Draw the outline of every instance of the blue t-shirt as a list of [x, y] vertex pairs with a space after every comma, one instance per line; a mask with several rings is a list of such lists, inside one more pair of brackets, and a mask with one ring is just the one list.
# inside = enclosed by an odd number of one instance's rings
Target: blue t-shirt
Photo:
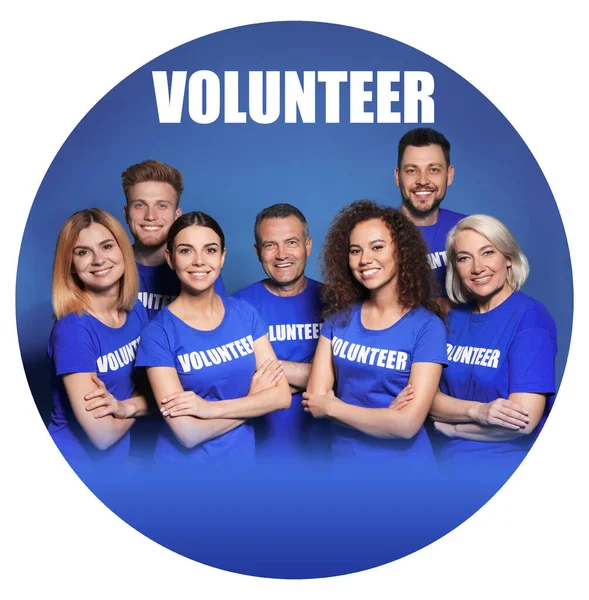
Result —
[[129, 450], [129, 431], [120, 440], [104, 451], [98, 450], [90, 441], [75, 417], [61, 376], [70, 373], [96, 373], [111, 394], [119, 400], [128, 399], [135, 390], [137, 373], [133, 369], [141, 331], [148, 321], [146, 311], [138, 300], [127, 316], [125, 323], [119, 328], [109, 327], [90, 314], [70, 314], [56, 321], [51, 332], [48, 347], [48, 355], [52, 368], [52, 396], [53, 404], [49, 431], [56, 444], [69, 462], [114, 460], [123, 461]]
[[[355, 305], [346, 324], [338, 315], [327, 318], [322, 329], [322, 335], [331, 340], [337, 387], [336, 396], [346, 403], [367, 408], [386, 408], [407, 384], [412, 364], [416, 362], [447, 364], [446, 351], [446, 332], [443, 322], [431, 312], [420, 306], [412, 309], [390, 327], [382, 330], [365, 329], [361, 321], [361, 305]], [[379, 460], [412, 463], [418, 462], [423, 469], [430, 469], [435, 461], [429, 439], [423, 425], [413, 439], [383, 439], [370, 436], [360, 431], [340, 426], [333, 423], [333, 458], [360, 457], [368, 461]]]
[[[309, 364], [313, 358], [322, 326], [320, 293], [322, 284], [310, 278], [306, 278], [307, 283], [305, 289], [297, 295], [288, 297], [278, 296], [270, 292], [261, 281], [253, 284], [237, 292], [234, 296], [245, 300], [255, 308], [268, 326], [268, 336], [278, 359]], [[254, 420], [257, 455], [275, 458], [279, 456], [307, 453], [313, 454], [327, 451], [330, 446], [330, 429], [328, 421], [314, 419], [302, 409], [302, 392], [293, 394], [291, 406], [288, 410], [275, 411]]]
[[522, 392], [547, 394], [547, 401], [544, 416], [532, 434], [509, 441], [497, 442], [486, 442], [466, 440], [437, 435], [435, 441], [436, 453], [442, 463], [449, 464], [492, 457], [495, 462], [501, 458], [518, 465], [537, 437], [552, 403], [555, 391], [555, 358], [557, 350], [557, 333], [554, 321], [544, 306], [539, 302], [522, 292], [513, 292], [505, 301], [487, 313], [473, 313], [474, 305], [460, 306], [451, 310], [448, 316], [450, 331], [448, 338], [448, 368], [444, 370], [440, 384], [441, 391], [450, 396], [463, 400], [490, 402], [498, 398], [508, 398], [510, 393]]
[[[136, 364], [143, 367], [165, 366], [176, 368], [183, 390], [193, 392], [209, 401], [233, 399], [247, 396], [256, 367], [253, 342], [267, 333], [267, 328], [255, 310], [246, 301], [223, 296], [225, 314], [219, 326], [209, 331], [195, 329], [176, 316], [166, 307], [160, 311], [142, 333]], [[164, 427], [157, 440], [154, 457], [157, 462], [183, 459], [203, 464], [210, 464], [227, 457], [232, 462], [253, 462], [255, 443], [253, 429], [249, 421], [228, 432], [189, 449], [180, 444], [169, 427]]]
[[[166, 306], [178, 296], [180, 291], [180, 284], [175, 272], [171, 269], [167, 263], [155, 266], [147, 266], [137, 263], [139, 278], [139, 292], [138, 297], [147, 311], [148, 316], [151, 321], [157, 312]], [[215, 291], [222, 296], [226, 293], [223, 281], [220, 274], [214, 284]]]
[[440, 286], [441, 297], [446, 298], [447, 296], [445, 285], [447, 260], [445, 248], [447, 235], [452, 228], [466, 215], [443, 209], [439, 209], [438, 221], [434, 225], [428, 226], [417, 226], [428, 246], [429, 252], [428, 257], [428, 261]]

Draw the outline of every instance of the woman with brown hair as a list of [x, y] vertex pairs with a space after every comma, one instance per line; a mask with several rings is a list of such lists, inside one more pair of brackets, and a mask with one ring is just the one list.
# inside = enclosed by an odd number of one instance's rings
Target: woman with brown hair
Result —
[[318, 418], [330, 418], [333, 422], [333, 460], [358, 458], [365, 464], [399, 465], [405, 469], [413, 457], [422, 467], [434, 465], [432, 449], [423, 425], [436, 392], [442, 369], [446, 364], [446, 331], [432, 293], [432, 276], [426, 257], [425, 245], [418, 231], [399, 211], [367, 201], [358, 201], [344, 208], [335, 218], [325, 240], [322, 259], [325, 288], [326, 320], [322, 330], [303, 403], [306, 410]]
[[224, 233], [215, 219], [202, 212], [190, 212], [178, 218], [171, 227], [167, 237], [166, 258], [180, 280], [180, 294], [175, 300], [161, 310], [145, 329], [138, 352], [137, 365], [145, 368], [158, 405], [167, 425], [158, 437], [154, 456], [156, 463], [192, 467], [196, 465], [216, 467], [221, 464], [245, 466], [254, 465], [255, 440], [251, 419], [273, 411], [290, 408], [291, 398], [288, 384], [268, 339], [266, 326], [255, 309], [245, 301], [237, 298], [219, 296], [214, 285], [220, 276], [226, 254]]
[[131, 245], [121, 224], [111, 214], [96, 208], [75, 212], [62, 226], [58, 239], [54, 258], [52, 300], [56, 320], [50, 336], [48, 351], [54, 374], [52, 389], [53, 406], [49, 432], [68, 462], [73, 463], [111, 459], [122, 462], [129, 452], [129, 432], [135, 417], [147, 413], [147, 403], [144, 396], [138, 394], [134, 370], [135, 357], [141, 329], [148, 322], [145, 310], [138, 300], [138, 277]]

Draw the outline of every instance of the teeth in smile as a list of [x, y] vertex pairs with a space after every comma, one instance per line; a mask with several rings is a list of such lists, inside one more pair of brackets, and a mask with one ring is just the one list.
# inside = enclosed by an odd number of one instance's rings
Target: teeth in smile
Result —
[[379, 270], [376, 268], [372, 268], [374, 269], [370, 269], [362, 271], [362, 275], [371, 275], [377, 272]]
[[197, 278], [203, 278], [207, 276], [208, 274], [208, 272], [194, 272], [190, 273], [191, 276]]
[[478, 283], [486, 283], [490, 278], [490, 276], [487, 276], [483, 277], [474, 279], [475, 282]]
[[278, 268], [286, 268], [292, 266], [292, 263], [282, 263], [284, 264], [279, 264], [275, 266]]
[[104, 275], [110, 271], [110, 268], [109, 268], [93, 272], [93, 275], [98, 276]]
[[161, 229], [161, 226], [143, 226], [142, 228], [146, 231], [157, 231]]

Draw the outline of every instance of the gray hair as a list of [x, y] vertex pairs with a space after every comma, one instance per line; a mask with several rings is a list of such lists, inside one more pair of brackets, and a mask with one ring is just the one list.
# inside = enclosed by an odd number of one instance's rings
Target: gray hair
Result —
[[496, 218], [486, 215], [477, 214], [465, 217], [461, 220], [449, 231], [446, 241], [447, 270], [446, 275], [446, 289], [449, 299], [453, 302], [459, 304], [467, 303], [472, 300], [472, 293], [464, 287], [460, 277], [457, 272], [456, 265], [455, 239], [458, 234], [466, 230], [473, 230], [484, 237], [502, 254], [511, 261], [511, 266], [508, 270], [507, 277], [508, 284], [516, 291], [524, 284], [529, 274], [529, 263], [514, 237], [505, 225]]

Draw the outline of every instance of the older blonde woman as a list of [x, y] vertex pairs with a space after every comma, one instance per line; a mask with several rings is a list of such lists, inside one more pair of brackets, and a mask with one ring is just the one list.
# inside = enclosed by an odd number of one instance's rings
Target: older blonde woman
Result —
[[522, 460], [538, 434], [555, 391], [554, 361], [557, 349], [556, 326], [550, 314], [541, 303], [520, 291], [529, 273], [528, 261], [511, 233], [499, 220], [485, 215], [472, 215], [461, 220], [448, 234], [446, 248], [448, 263], [446, 285], [449, 299], [459, 305], [449, 312], [448, 366], [444, 371], [430, 412], [437, 430], [443, 436], [436, 445], [441, 465], [460, 469], [469, 465], [479, 468], [483, 465], [491, 478], [495, 475], [505, 478]]

